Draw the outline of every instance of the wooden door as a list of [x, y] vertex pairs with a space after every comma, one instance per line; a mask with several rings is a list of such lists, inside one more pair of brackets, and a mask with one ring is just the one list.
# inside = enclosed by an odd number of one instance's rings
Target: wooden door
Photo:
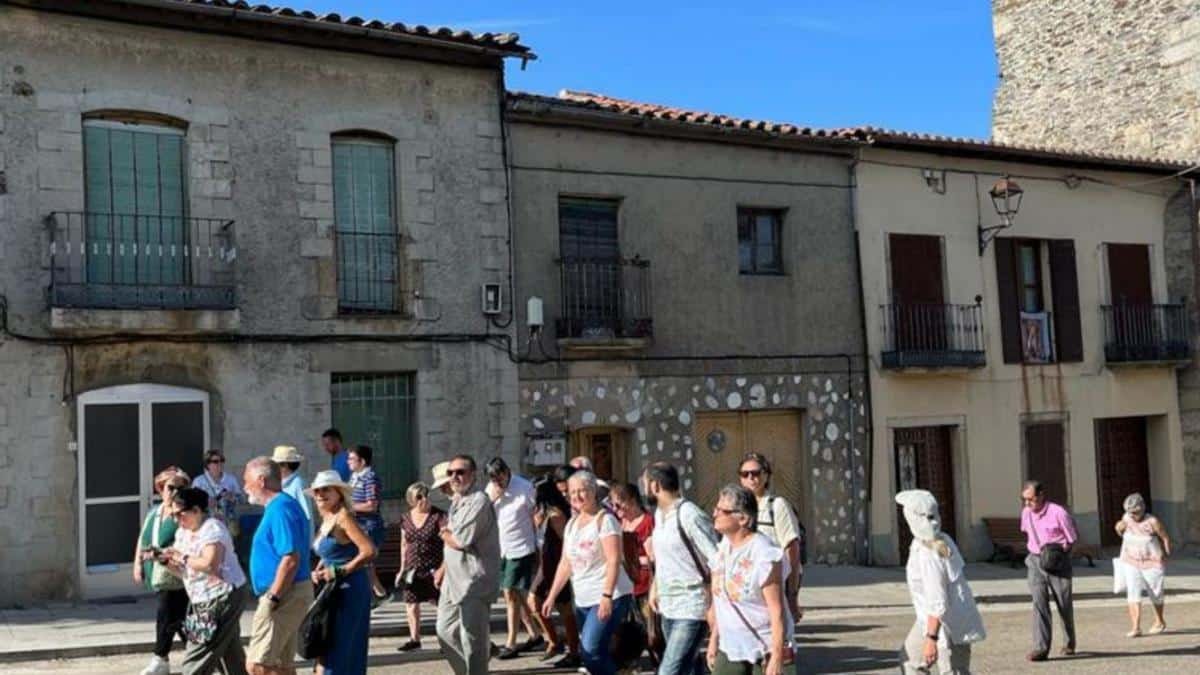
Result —
[[1026, 458], [1024, 480], [1039, 480], [1043, 485], [1047, 499], [1069, 508], [1069, 496], [1066, 466], [1065, 443], [1065, 425], [1056, 421], [1030, 424], [1025, 427]]
[[607, 482], [626, 482], [630, 479], [627, 474], [627, 455], [626, 430], [612, 427], [597, 427], [577, 430], [573, 435], [571, 456], [586, 456], [591, 460], [597, 477]]
[[689, 497], [702, 507], [708, 509], [716, 504], [719, 490], [728, 483], [737, 481], [736, 474], [742, 457], [747, 450], [745, 444], [745, 428], [746, 414], [737, 412], [719, 412], [715, 413], [698, 413], [693, 424], [694, 454], [694, 485]]
[[[896, 429], [894, 435], [896, 458], [898, 491], [910, 489], [923, 489], [932, 493], [938, 502], [943, 531], [957, 540], [954, 479], [950, 434], [952, 426], [932, 426]], [[912, 540], [911, 532], [904, 520], [902, 509], [898, 507], [900, 558], [905, 562]]]
[[1121, 542], [1114, 529], [1124, 512], [1123, 501], [1129, 495], [1136, 492], [1141, 494], [1149, 505], [1151, 501], [1149, 467], [1145, 417], [1097, 420], [1097, 464], [1101, 542], [1106, 545], [1115, 545]]
[[1107, 244], [1111, 301], [1113, 305], [1149, 305], [1153, 303], [1153, 296], [1150, 267], [1149, 246], [1141, 244]]
[[890, 234], [889, 240], [892, 292], [892, 320], [895, 330], [897, 350], [940, 350], [946, 347], [947, 332], [945, 303], [943, 287], [941, 237], [925, 235]]

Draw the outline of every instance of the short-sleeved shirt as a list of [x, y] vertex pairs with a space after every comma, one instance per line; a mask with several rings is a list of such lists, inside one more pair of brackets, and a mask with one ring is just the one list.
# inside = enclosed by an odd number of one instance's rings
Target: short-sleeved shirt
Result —
[[649, 513], [645, 513], [633, 530], [623, 531], [623, 546], [627, 567], [632, 569], [633, 594], [640, 597], [648, 593], [653, 576], [646, 548], [648, 542], [652, 543], [655, 520]]
[[297, 472], [283, 479], [282, 490], [285, 493], [293, 497], [301, 507], [305, 515], [309, 522], [310, 530], [310, 536], [313, 531], [313, 518], [312, 503], [305, 491], [306, 485], [301, 475]]
[[778, 546], [785, 549], [793, 541], [797, 540], [800, 536], [798, 520], [790, 504], [786, 499], [768, 493], [758, 499], [758, 530], [769, 538]]
[[209, 515], [220, 519], [227, 524], [235, 522], [237, 507], [244, 495], [243, 491], [236, 478], [228, 473], [223, 473], [219, 479], [213, 479], [207, 472], [203, 472], [193, 480], [192, 486], [205, 491], [209, 497]]
[[716, 553], [717, 536], [706, 513], [695, 504], [681, 499], [667, 509], [658, 508], [655, 513], [655, 529], [651, 542], [655, 559], [655, 574], [660, 611], [663, 617], [678, 620], [704, 620], [707, 612], [707, 595], [701, 571], [680, 535], [681, 526], [693, 546], [702, 565]]
[[[376, 501], [376, 515], [379, 511], [379, 504], [382, 499], [382, 482], [372, 467], [368, 466], [361, 470], [353, 473], [349, 481], [352, 491], [352, 501], [357, 504], [372, 501]], [[358, 517], [370, 516], [370, 513], [357, 512]]]
[[500, 549], [495, 511], [488, 496], [477, 488], [452, 500], [447, 526], [463, 550], [458, 550], [444, 545], [444, 558], [445, 574], [441, 591], [442, 599], [456, 604], [466, 597], [472, 597], [491, 602], [497, 597], [499, 590]]
[[[1022, 509], [1020, 529], [1027, 534], [1027, 550], [1034, 555], [1040, 554], [1043, 545], [1056, 543], [1068, 547], [1078, 539], [1073, 519], [1064, 507], [1052, 502], [1045, 502], [1041, 513], [1034, 513], [1028, 506]], [[1036, 528], [1036, 537], [1033, 529]]]
[[253, 538], [250, 556], [250, 577], [255, 594], [260, 595], [266, 592], [273, 582], [280, 562], [284, 556], [294, 553], [298, 555], [299, 562], [293, 580], [304, 582], [310, 577], [309, 524], [299, 504], [287, 493], [278, 493], [267, 505]]
[[[730, 661], [759, 662], [771, 641], [770, 615], [765, 600], [763, 590], [774, 564], [781, 563], [780, 581], [787, 578], [790, 568], [783, 550], [762, 533], [754, 533], [739, 548], [733, 548], [728, 538], [723, 539], [709, 562], [712, 575], [712, 591], [719, 636], [718, 647]], [[781, 602], [784, 615], [784, 642], [791, 640], [794, 623], [783, 597], [781, 585]], [[732, 603], [736, 604], [746, 622], [740, 618]], [[753, 632], [746, 626], [747, 621], [753, 628]]]
[[520, 476], [512, 475], [506, 488], [493, 502], [497, 515], [501, 555], [504, 559], [517, 560], [537, 552], [537, 532], [533, 522], [533, 512], [535, 507], [534, 488], [528, 480]]
[[205, 547], [210, 544], [218, 544], [223, 551], [221, 564], [216, 574], [198, 571], [189, 567], [185, 568], [184, 584], [190, 602], [194, 604], [210, 601], [221, 597], [246, 583], [246, 579], [238, 561], [229, 531], [220, 520], [208, 517], [194, 533], [182, 527], [177, 530], [175, 541], [175, 548], [184, 554], [193, 557], [201, 555]]
[[[618, 556], [621, 549], [621, 529], [616, 517], [604, 510], [600, 510], [587, 524], [580, 526], [578, 514], [567, 524], [564, 539], [564, 554], [568, 558], [571, 569], [571, 581], [577, 607], [583, 608], [598, 605], [603, 596], [607, 562], [602, 549], [601, 540], [608, 537], [617, 537]], [[617, 582], [612, 594], [614, 600], [632, 593], [633, 588], [631, 580], [618, 559], [618, 573]]]
[[349, 465], [348, 458], [349, 450], [343, 449], [331, 457], [331, 469], [337, 471], [343, 481], [349, 481], [352, 473]]

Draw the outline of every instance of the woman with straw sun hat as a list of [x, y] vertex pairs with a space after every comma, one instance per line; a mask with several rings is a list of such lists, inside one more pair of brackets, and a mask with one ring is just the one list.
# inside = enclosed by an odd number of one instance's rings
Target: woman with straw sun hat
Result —
[[351, 509], [351, 488], [334, 469], [316, 474], [309, 492], [317, 505], [319, 524], [313, 548], [321, 560], [312, 574], [313, 584], [336, 583], [330, 618], [331, 634], [329, 651], [317, 659], [320, 673], [341, 675], [365, 673], [367, 668], [368, 638], [370, 625], [371, 585], [367, 575], [368, 566], [376, 555], [376, 547], [358, 524]]

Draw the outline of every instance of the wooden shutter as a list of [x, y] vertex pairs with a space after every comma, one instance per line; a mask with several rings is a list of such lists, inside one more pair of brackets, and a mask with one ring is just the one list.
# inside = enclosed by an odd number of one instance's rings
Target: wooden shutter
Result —
[[1048, 240], [1052, 296], [1057, 357], [1059, 362], [1078, 362], [1083, 360], [1083, 349], [1080, 316], [1078, 281], [1075, 258], [1075, 249], [1073, 240]]
[[1000, 327], [1003, 347], [1003, 359], [1005, 363], [1020, 363], [1022, 359], [1020, 331], [1020, 316], [1014, 247], [1014, 240], [1007, 238], [996, 238], [993, 243], [995, 254]]
[[1108, 244], [1107, 249], [1111, 304], [1116, 305], [1147, 306], [1153, 304], [1153, 296], [1150, 263], [1149, 246], [1142, 244]]

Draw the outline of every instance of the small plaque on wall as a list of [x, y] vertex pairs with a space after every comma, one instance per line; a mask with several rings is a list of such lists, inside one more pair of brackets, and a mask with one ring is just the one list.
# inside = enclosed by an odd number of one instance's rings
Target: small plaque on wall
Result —
[[566, 440], [563, 434], [530, 438], [527, 448], [527, 455], [526, 464], [533, 466], [557, 466], [566, 463]]

